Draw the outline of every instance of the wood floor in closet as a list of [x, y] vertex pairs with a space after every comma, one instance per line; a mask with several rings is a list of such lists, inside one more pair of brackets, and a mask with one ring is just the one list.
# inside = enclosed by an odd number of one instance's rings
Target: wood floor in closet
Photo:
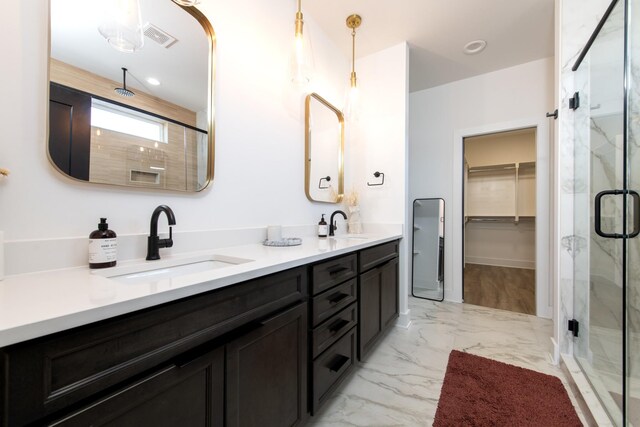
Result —
[[464, 271], [464, 302], [476, 305], [535, 315], [535, 270], [492, 266], [473, 264], [466, 264]]

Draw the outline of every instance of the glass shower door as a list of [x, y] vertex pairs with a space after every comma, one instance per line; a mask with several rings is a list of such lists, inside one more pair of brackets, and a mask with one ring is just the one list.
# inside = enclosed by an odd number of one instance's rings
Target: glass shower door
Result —
[[589, 48], [589, 54], [573, 75], [580, 104], [574, 113], [574, 232], [572, 246], [574, 258], [574, 317], [579, 326], [574, 342], [574, 355], [615, 425], [624, 425], [625, 397], [625, 281], [626, 218], [625, 203], [626, 182], [625, 177], [626, 145], [625, 140], [625, 24], [625, 1], [619, 1], [610, 7], [608, 17]]
[[[627, 377], [626, 388], [626, 395], [627, 419], [632, 426], [640, 427], [640, 236], [628, 238], [626, 256], [627, 290], [626, 301], [627, 312], [626, 323], [627, 327], [626, 342], [626, 373]], [[633, 191], [640, 192], [640, 0], [629, 0], [628, 4], [627, 17], [627, 81], [627, 159], [626, 163], [627, 169], [628, 188]], [[635, 215], [640, 215], [633, 203], [628, 203], [628, 217], [635, 221]]]

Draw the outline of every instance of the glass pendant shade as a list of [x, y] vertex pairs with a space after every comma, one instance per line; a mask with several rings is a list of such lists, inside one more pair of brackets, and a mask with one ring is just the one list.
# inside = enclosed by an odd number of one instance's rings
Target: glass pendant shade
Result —
[[344, 109], [343, 113], [346, 119], [350, 121], [354, 121], [358, 119], [359, 113], [359, 96], [360, 98], [359, 90], [357, 84], [352, 84], [347, 92]]
[[297, 14], [296, 13], [294, 38], [290, 55], [290, 68], [289, 72], [290, 82], [297, 86], [305, 87], [311, 83], [315, 69], [312, 48], [308, 32], [303, 29], [304, 24], [303, 15], [300, 9], [300, 2]]
[[132, 53], [142, 48], [144, 44], [143, 26], [139, 2], [138, 0], [109, 0], [103, 2], [104, 7], [103, 14], [104, 18], [99, 26], [98, 31], [108, 42], [112, 47], [121, 52]]

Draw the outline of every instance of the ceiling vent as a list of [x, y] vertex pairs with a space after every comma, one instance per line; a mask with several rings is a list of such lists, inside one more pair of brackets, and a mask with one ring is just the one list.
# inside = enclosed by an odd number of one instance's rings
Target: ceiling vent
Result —
[[165, 48], [169, 48], [179, 41], [177, 39], [158, 27], [150, 23], [146, 23], [143, 28], [143, 32], [146, 37], [155, 42]]

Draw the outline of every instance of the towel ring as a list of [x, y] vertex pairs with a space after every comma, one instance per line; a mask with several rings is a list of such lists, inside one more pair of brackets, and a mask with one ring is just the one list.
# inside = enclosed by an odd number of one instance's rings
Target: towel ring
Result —
[[384, 173], [377, 171], [372, 175], [376, 178], [380, 178], [378, 177], [382, 176], [382, 180], [380, 183], [376, 183], [372, 184], [368, 182], [367, 183], [368, 186], [382, 186], [384, 183]]
[[323, 188], [322, 183], [323, 179], [324, 180], [328, 182], [331, 181], [331, 177], [329, 176], [324, 177], [320, 178], [318, 188], [321, 189], [326, 189], [330, 187], [330, 185], [324, 186]]

